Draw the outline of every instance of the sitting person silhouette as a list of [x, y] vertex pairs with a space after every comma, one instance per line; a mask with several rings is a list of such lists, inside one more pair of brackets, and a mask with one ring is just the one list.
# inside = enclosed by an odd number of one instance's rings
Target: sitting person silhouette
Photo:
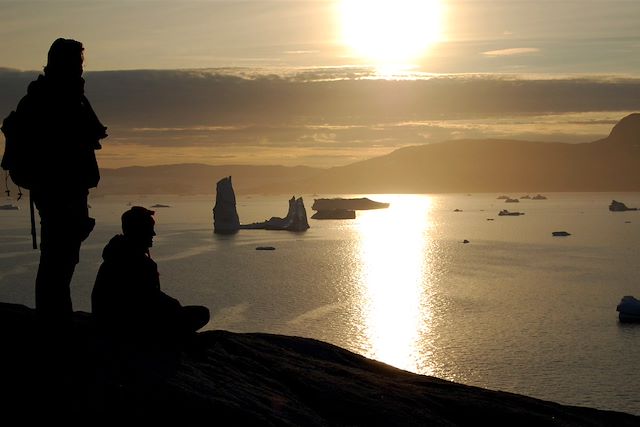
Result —
[[149, 249], [153, 243], [155, 221], [152, 215], [156, 212], [135, 205], [121, 216], [123, 234], [115, 235], [105, 247], [102, 255], [104, 260], [99, 269], [92, 294], [92, 309], [98, 331], [119, 342], [140, 345], [182, 345], [210, 320], [209, 310], [202, 306], [183, 306], [175, 299], [161, 291], [157, 264], [150, 258]]

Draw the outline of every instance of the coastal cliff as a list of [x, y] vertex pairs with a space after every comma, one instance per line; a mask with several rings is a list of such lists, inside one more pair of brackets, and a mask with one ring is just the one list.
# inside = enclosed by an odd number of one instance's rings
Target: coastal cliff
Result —
[[514, 394], [487, 390], [411, 373], [371, 360], [330, 344], [311, 339], [258, 333], [204, 332], [181, 353], [136, 353], [126, 364], [129, 372], [116, 371], [107, 355], [114, 355], [93, 335], [90, 314], [78, 312], [74, 316], [74, 334], [67, 342], [52, 335], [38, 336], [34, 311], [22, 305], [0, 303], [1, 376], [3, 380], [3, 421], [17, 417], [25, 423], [41, 418], [50, 421], [57, 418], [84, 425], [105, 425], [117, 422], [128, 424], [137, 422], [184, 425], [297, 425], [312, 426], [335, 425], [469, 426], [475, 425], [562, 426], [638, 426], [640, 418], [622, 413], [562, 405]]

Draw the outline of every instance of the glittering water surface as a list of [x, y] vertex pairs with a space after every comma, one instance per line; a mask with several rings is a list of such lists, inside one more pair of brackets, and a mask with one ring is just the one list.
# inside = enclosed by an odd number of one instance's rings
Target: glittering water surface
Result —
[[[157, 234], [152, 254], [159, 265], [163, 289], [186, 304], [205, 304], [212, 310], [211, 328], [242, 332], [257, 331], [305, 336], [324, 340], [407, 370], [479, 386], [515, 392], [564, 403], [640, 413], [640, 369], [640, 325], [619, 325], [615, 308], [623, 294], [640, 296], [640, 212], [610, 213], [607, 208], [612, 198], [640, 208], [639, 193], [550, 193], [547, 200], [506, 204], [493, 194], [469, 195], [370, 195], [373, 200], [392, 203], [389, 209], [358, 212], [355, 220], [310, 221], [311, 228], [305, 234], [246, 229], [233, 236], [217, 236], [212, 233], [211, 197], [102, 198], [91, 200], [91, 212], [99, 224], [84, 246], [72, 287], [75, 309], [90, 311], [90, 294], [104, 244], [119, 230], [119, 217], [129, 202], [146, 206], [161, 202], [172, 207], [156, 209]], [[33, 286], [39, 253], [30, 249], [27, 204], [19, 211], [0, 211], [0, 300], [33, 305]], [[239, 197], [238, 211], [243, 224], [286, 214], [288, 197], [252, 197]], [[524, 217], [498, 217], [499, 209], [525, 211]], [[564, 230], [573, 234], [568, 237], [552, 237], [551, 232]], [[309, 216], [314, 196], [304, 196]], [[261, 245], [275, 246], [276, 251], [255, 251]]]

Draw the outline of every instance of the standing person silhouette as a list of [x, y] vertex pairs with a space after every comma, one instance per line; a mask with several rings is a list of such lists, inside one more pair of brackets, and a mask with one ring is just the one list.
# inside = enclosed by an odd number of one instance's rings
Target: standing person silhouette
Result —
[[29, 155], [34, 173], [29, 195], [35, 203], [41, 219], [41, 236], [40, 259], [35, 288], [36, 311], [39, 322], [49, 331], [64, 333], [69, 330], [73, 314], [70, 286], [75, 267], [78, 262], [81, 243], [88, 237], [95, 224], [95, 220], [89, 217], [87, 201], [89, 189], [97, 186], [99, 179], [99, 171], [94, 151], [101, 148], [99, 141], [107, 136], [106, 129], [100, 122], [84, 94], [83, 63], [83, 44], [75, 40], [59, 38], [50, 47], [44, 73], [29, 85], [27, 93], [19, 102], [16, 112], [20, 118], [25, 135], [33, 149]]

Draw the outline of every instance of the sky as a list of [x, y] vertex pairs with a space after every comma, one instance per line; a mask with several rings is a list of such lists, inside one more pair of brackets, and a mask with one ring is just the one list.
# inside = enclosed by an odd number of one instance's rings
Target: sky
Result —
[[45, 64], [47, 49], [56, 37], [73, 38], [84, 42], [87, 91], [111, 135], [98, 159], [103, 167], [183, 162], [335, 166], [386, 153], [403, 146], [444, 141], [448, 139], [493, 137], [568, 142], [588, 142], [606, 135], [615, 122], [631, 112], [640, 110], [640, 3], [636, 0], [381, 0], [290, 1], [140, 0], [0, 0], [0, 116], [10, 111]]

